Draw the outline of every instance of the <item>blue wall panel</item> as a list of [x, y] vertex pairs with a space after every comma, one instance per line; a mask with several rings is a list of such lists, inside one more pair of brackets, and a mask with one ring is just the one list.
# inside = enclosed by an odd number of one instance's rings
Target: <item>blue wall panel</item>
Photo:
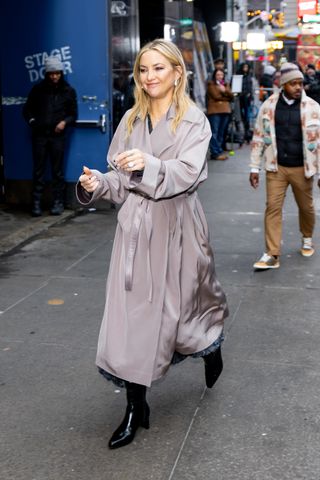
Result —
[[[32, 178], [32, 165], [30, 132], [22, 117], [23, 102], [33, 85], [43, 77], [44, 62], [47, 55], [54, 54], [59, 55], [65, 66], [66, 79], [77, 91], [79, 106], [79, 120], [91, 120], [91, 128], [85, 124], [80, 127], [75, 127], [72, 131], [66, 157], [66, 180], [72, 182], [77, 180], [83, 164], [88, 164], [93, 167], [105, 170], [105, 158], [110, 139], [112, 84], [109, 32], [110, 2], [106, 0], [35, 0], [31, 2], [23, 0], [4, 1], [1, 14], [1, 79], [3, 103], [3, 122], [5, 178], [22, 180]], [[107, 128], [105, 134], [98, 128], [92, 128], [93, 122], [97, 122], [103, 113], [107, 118]], [[83, 100], [83, 97], [91, 97], [91, 100]]]

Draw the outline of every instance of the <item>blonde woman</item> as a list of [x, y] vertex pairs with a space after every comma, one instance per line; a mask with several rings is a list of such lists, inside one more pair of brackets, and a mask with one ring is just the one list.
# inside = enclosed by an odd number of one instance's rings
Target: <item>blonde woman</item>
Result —
[[158, 38], [143, 47], [137, 56], [134, 68], [135, 92], [135, 104], [123, 117], [111, 143], [107, 158], [111, 171], [105, 174], [85, 167], [77, 186], [78, 199], [85, 206], [100, 198], [121, 204], [107, 283], [106, 304], [98, 342], [97, 363], [100, 372], [108, 379], [126, 388], [128, 403], [124, 419], [109, 441], [109, 448], [122, 447], [132, 441], [139, 426], [149, 429], [149, 407], [146, 401], [146, 388], [165, 375], [170, 365], [190, 356], [204, 357], [206, 385], [211, 388], [222, 371], [221, 344], [223, 337], [223, 326], [227, 311], [225, 296], [215, 275], [213, 255], [209, 242], [207, 224], [197, 193], [197, 188], [207, 177], [206, 155], [211, 134], [210, 127], [205, 115], [191, 101], [186, 91], [187, 79], [186, 70], [181, 52], [173, 43]]

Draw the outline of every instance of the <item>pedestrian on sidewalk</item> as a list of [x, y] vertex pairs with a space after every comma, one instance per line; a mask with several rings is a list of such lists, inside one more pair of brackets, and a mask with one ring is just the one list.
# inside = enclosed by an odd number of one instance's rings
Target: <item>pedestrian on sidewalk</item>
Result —
[[248, 143], [250, 143], [252, 136], [252, 131], [250, 128], [250, 110], [253, 99], [254, 94], [253, 89], [253, 80], [249, 62], [245, 62], [240, 65], [237, 73], [242, 76], [242, 89], [239, 95], [241, 115], [242, 122], [244, 127], [244, 140]]
[[259, 98], [262, 102], [272, 95], [273, 91], [273, 77], [276, 71], [276, 68], [272, 65], [267, 65], [264, 67], [264, 71], [262, 76], [260, 80], [260, 91]]
[[320, 84], [319, 73], [317, 73], [314, 65], [312, 64], [308, 64], [306, 70], [304, 77], [304, 88], [307, 95], [312, 98], [318, 103], [320, 104]]
[[222, 371], [221, 347], [224, 320], [228, 313], [225, 296], [216, 277], [213, 255], [209, 242], [208, 227], [196, 189], [207, 177], [206, 155], [211, 134], [210, 127], [205, 115], [192, 101], [186, 92], [187, 82], [186, 68], [180, 51], [173, 43], [158, 38], [144, 46], [139, 53], [134, 64], [135, 104], [123, 117], [114, 136], [107, 156], [111, 171], [105, 174], [85, 167], [77, 186], [77, 198], [85, 206], [100, 198], [123, 205], [118, 214], [118, 222], [107, 283], [106, 304], [98, 342], [97, 363], [100, 373], [118, 385], [126, 388], [128, 403], [124, 419], [109, 441], [109, 448], [122, 447], [132, 441], [139, 426], [149, 429], [149, 409], [146, 399], [146, 387], [164, 376], [171, 364], [189, 357], [202, 357], [204, 361], [206, 385], [211, 388]]
[[[250, 183], [253, 188], [257, 188], [259, 184], [259, 173], [263, 160], [266, 173], [266, 194], [267, 198], [265, 214], [265, 237], [266, 251], [259, 260], [254, 264], [254, 268], [262, 270], [273, 268], [279, 268], [280, 264], [282, 229], [282, 209], [288, 186], [291, 186], [299, 211], [299, 223], [302, 240], [300, 252], [305, 257], [313, 256], [314, 250], [312, 237], [315, 223], [315, 212], [313, 202], [313, 176], [320, 173], [319, 143], [320, 139], [320, 111], [319, 104], [305, 94], [303, 87], [303, 75], [295, 64], [285, 62], [281, 67], [280, 92], [274, 94], [262, 104], [258, 117], [252, 144]], [[320, 179], [317, 184], [320, 188]]]
[[31, 89], [23, 109], [23, 114], [32, 131], [33, 168], [32, 216], [37, 217], [42, 215], [41, 202], [45, 184], [45, 176], [48, 159], [51, 165], [52, 179], [52, 190], [53, 202], [50, 212], [53, 216], [62, 214], [64, 209], [63, 198], [65, 184], [64, 179], [64, 156], [67, 127], [73, 124], [77, 117], [77, 105], [76, 92], [64, 78], [63, 72], [64, 68], [63, 64], [57, 56], [51, 56], [46, 59], [45, 66], [45, 78]]
[[207, 115], [210, 123], [212, 134], [210, 142], [210, 148], [211, 158], [217, 160], [225, 160], [229, 157], [223, 150], [223, 145], [227, 126], [229, 122], [231, 111], [230, 103], [233, 99], [233, 95], [230, 88], [229, 84], [225, 82], [225, 75], [223, 69], [216, 69], [212, 75], [212, 80], [209, 81], [207, 85]]

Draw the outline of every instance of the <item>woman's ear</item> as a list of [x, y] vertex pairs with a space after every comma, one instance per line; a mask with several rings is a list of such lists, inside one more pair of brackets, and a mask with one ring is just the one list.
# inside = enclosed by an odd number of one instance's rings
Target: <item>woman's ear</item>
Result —
[[179, 81], [182, 76], [182, 67], [180, 66], [176, 66], [176, 68], [175, 68], [177, 73], [179, 73], [176, 76], [176, 80]]

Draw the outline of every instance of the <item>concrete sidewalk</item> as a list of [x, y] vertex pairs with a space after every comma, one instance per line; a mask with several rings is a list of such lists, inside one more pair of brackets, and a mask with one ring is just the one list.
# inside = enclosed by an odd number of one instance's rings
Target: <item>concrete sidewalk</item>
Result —
[[[320, 361], [320, 254], [307, 259], [299, 255], [300, 239], [296, 206], [289, 191], [284, 214], [283, 249], [280, 269], [254, 273], [251, 265], [263, 251], [264, 177], [256, 192], [248, 184], [249, 147], [245, 146], [226, 161], [209, 161], [209, 179], [201, 186], [199, 193], [207, 218], [214, 250], [217, 275], [227, 295], [230, 313], [225, 325], [225, 341], [223, 347], [224, 371], [213, 389], [205, 389], [203, 363], [201, 359], [189, 359], [170, 369], [167, 376], [147, 391], [151, 414], [149, 430], [139, 429], [133, 443], [117, 451], [110, 451], [107, 446], [111, 434], [121, 421], [125, 407], [125, 394], [98, 374], [95, 367], [96, 344], [105, 301], [105, 284], [116, 224], [116, 212], [107, 207], [49, 226], [45, 217], [37, 219], [9, 216], [6, 234], [1, 241], [34, 224], [44, 228], [0, 258], [0, 479], [6, 480], [320, 480], [320, 417], [319, 413], [320, 381], [319, 365]], [[314, 239], [317, 251], [320, 247], [318, 221]], [[319, 192], [315, 190], [317, 209], [319, 214]]]
[[16, 207], [5, 205], [0, 205], [0, 256], [9, 252], [51, 227], [72, 218], [77, 213], [72, 210], [65, 210], [62, 215], [56, 216], [49, 215], [49, 212], [44, 212], [43, 216], [35, 218], [31, 217], [29, 210], [24, 209], [21, 207]]

